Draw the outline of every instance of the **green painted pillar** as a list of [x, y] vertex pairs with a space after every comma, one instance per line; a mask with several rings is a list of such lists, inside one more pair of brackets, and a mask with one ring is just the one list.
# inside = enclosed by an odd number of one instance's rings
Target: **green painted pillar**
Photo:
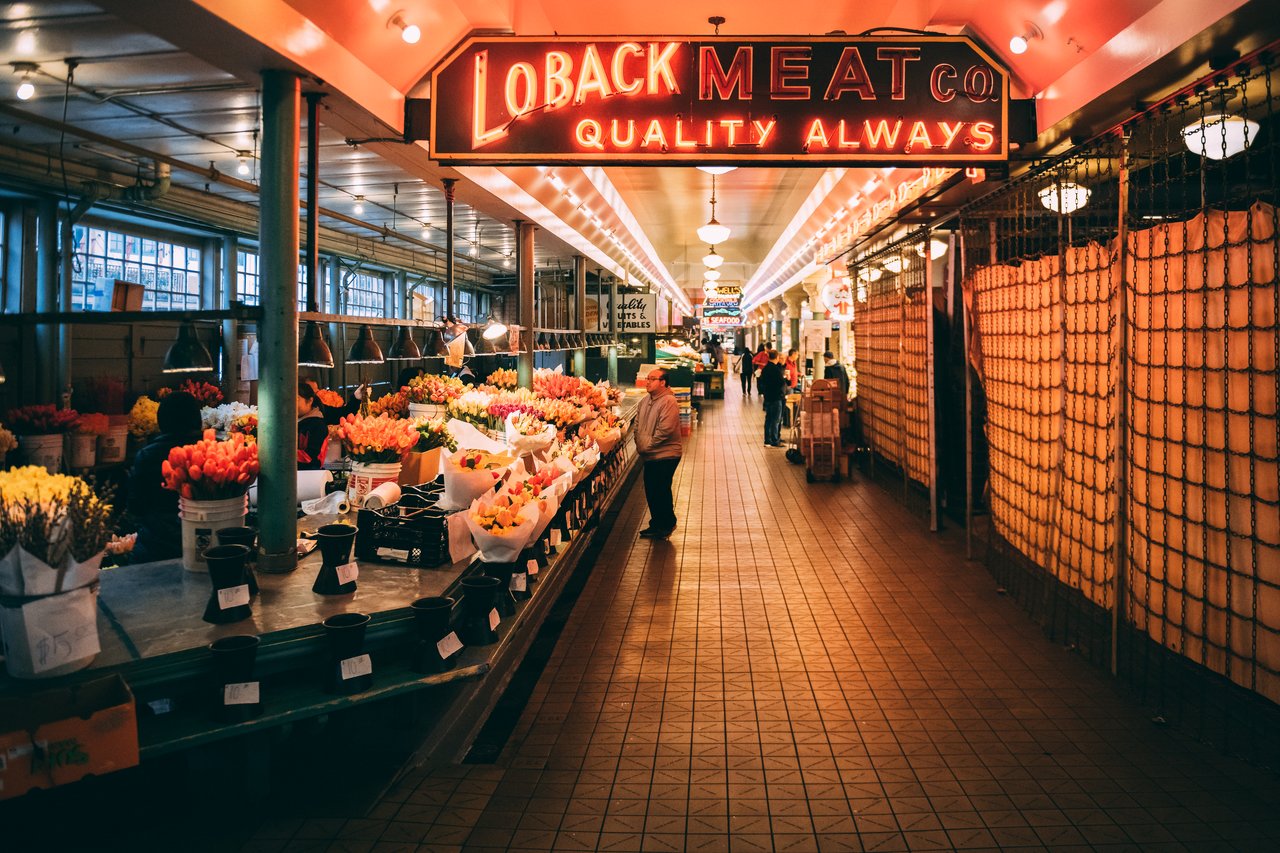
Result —
[[[574, 328], [585, 335], [586, 329], [585, 321], [586, 307], [586, 258], [582, 256], [574, 256], [575, 289], [574, 310]], [[574, 374], [579, 377], [584, 377], [586, 372], [586, 349], [584, 345], [575, 347], [573, 357], [573, 366]]]
[[297, 304], [299, 245], [299, 198], [300, 84], [297, 74], [275, 70], [262, 72], [262, 155], [259, 229], [262, 318], [259, 331], [259, 447], [260, 473], [258, 486], [260, 567], [269, 572], [285, 572], [296, 568], [298, 319]]
[[609, 311], [609, 329], [612, 336], [612, 342], [608, 350], [608, 381], [613, 387], [618, 387], [618, 342], [619, 338], [617, 318], [618, 314], [616, 307], [618, 298], [617, 281], [615, 276], [611, 281], [610, 286]]
[[525, 221], [516, 221], [518, 290], [518, 317], [521, 330], [520, 345], [517, 360], [517, 379], [519, 388], [533, 389], [534, 358], [536, 345], [535, 312], [534, 223]]

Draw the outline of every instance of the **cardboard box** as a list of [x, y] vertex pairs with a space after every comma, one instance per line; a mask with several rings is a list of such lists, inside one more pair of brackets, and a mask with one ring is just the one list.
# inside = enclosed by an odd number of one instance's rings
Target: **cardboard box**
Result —
[[95, 304], [95, 310], [104, 311], [137, 311], [142, 309], [145, 287], [141, 284], [109, 278], [100, 278], [97, 283], [100, 295]]
[[102, 774], [138, 765], [139, 749], [134, 697], [124, 679], [115, 675], [82, 682], [75, 685], [32, 693], [0, 696], [0, 800], [19, 796], [34, 788], [49, 788], [77, 781], [91, 774]]

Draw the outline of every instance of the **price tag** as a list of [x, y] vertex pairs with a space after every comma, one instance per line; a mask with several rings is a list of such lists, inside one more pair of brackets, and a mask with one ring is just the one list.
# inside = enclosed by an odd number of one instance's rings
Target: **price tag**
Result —
[[224, 685], [223, 705], [227, 706], [234, 705], [252, 705], [260, 703], [260, 682], [233, 683]]
[[[21, 609], [27, 644], [32, 662], [32, 671], [37, 674], [65, 664], [98, 654], [101, 650], [97, 628], [97, 612], [94, 598], [87, 587], [62, 594], [39, 599], [23, 605]], [[18, 638], [6, 636], [5, 640], [12, 655]]]
[[552, 548], [558, 548], [561, 543], [561, 532], [559, 528], [553, 528], [550, 533], [550, 544]]
[[437, 650], [441, 657], [446, 659], [462, 649], [463, 645], [455, 633], [451, 631], [450, 633], [437, 642]]
[[248, 584], [242, 584], [237, 586], [218, 590], [218, 598], [219, 608], [223, 610], [229, 609], [237, 606], [248, 605], [250, 602], [250, 596]]
[[525, 592], [527, 589], [527, 574], [522, 572], [520, 573], [513, 573], [511, 576], [509, 587], [512, 592]]
[[338, 567], [336, 571], [339, 583], [345, 584], [356, 580], [359, 574], [359, 568], [357, 563], [353, 561]]
[[526, 572], [528, 576], [536, 576], [539, 571], [539, 565], [537, 559], [530, 559], [527, 561]]
[[172, 710], [172, 701], [169, 697], [150, 701], [147, 704], [153, 714], [158, 716], [170, 713]]
[[500, 623], [500, 616], [496, 608], [490, 610], [489, 617], [489, 625], [491, 630], [496, 630]]
[[340, 662], [341, 675], [343, 680], [345, 680], [371, 674], [372, 670], [371, 659], [368, 653], [354, 657], [345, 659]]
[[377, 556], [383, 558], [407, 562], [409, 558], [409, 551], [406, 549], [398, 549], [386, 547], [377, 547], [376, 552]]

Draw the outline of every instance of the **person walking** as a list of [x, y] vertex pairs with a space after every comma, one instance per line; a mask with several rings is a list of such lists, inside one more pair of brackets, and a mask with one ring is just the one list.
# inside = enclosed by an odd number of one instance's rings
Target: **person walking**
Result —
[[642, 459], [645, 495], [650, 515], [649, 525], [638, 534], [644, 538], [667, 539], [677, 525], [672, 492], [672, 481], [682, 456], [682, 446], [678, 403], [667, 382], [666, 369], [655, 368], [646, 375], [647, 395], [640, 400], [635, 420], [635, 439], [637, 451]]
[[780, 354], [775, 350], [769, 350], [768, 361], [763, 368], [757, 382], [757, 387], [764, 401], [765, 418], [764, 429], [764, 447], [782, 447], [781, 429], [786, 389], [786, 380]]
[[843, 363], [839, 362], [831, 351], [827, 351], [823, 355], [825, 365], [823, 379], [836, 380], [840, 389], [840, 397], [843, 401], [848, 398], [849, 380], [848, 373]]
[[739, 371], [743, 398], [745, 399], [751, 396], [752, 390], [752, 382], [755, 368], [753, 361], [753, 354], [748, 346], [743, 344], [736, 354], [735, 368]]

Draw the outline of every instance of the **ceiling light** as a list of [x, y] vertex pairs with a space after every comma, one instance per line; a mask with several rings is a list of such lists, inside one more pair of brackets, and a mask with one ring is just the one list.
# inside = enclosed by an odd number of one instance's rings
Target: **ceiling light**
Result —
[[35, 87], [31, 77], [38, 70], [38, 66], [32, 62], [14, 62], [10, 64], [14, 72], [22, 75], [16, 91], [17, 99], [25, 101], [31, 99], [35, 93]]
[[237, 165], [236, 170], [239, 175], [244, 176], [249, 176], [251, 172], [251, 167], [249, 161], [250, 153], [245, 151], [237, 151]]
[[719, 280], [721, 276], [720, 270], [708, 269], [703, 272], [705, 282], [706, 281], [713, 282]]
[[1219, 113], [1203, 117], [1181, 131], [1186, 145], [1192, 153], [1214, 160], [1222, 160], [1240, 153], [1248, 147], [1256, 137], [1259, 130], [1259, 124], [1245, 118], [1224, 113]]
[[422, 239], [428, 239], [431, 234], [431, 226], [425, 223], [422, 228]]
[[353, 209], [355, 214], [360, 215], [364, 213], [364, 195], [356, 195], [354, 198], [355, 203]]
[[[932, 238], [929, 242], [927, 250], [931, 259], [937, 259], [943, 256], [946, 252], [948, 248], [947, 243], [937, 238]], [[916, 245], [915, 249], [918, 255], [924, 257], [926, 250], [926, 244], [923, 243]]]
[[366, 324], [362, 326], [361, 330], [357, 339], [350, 349], [346, 360], [348, 364], [385, 363], [385, 358], [381, 348], [372, 335], [370, 326]]
[[400, 327], [399, 334], [390, 349], [386, 354], [385, 360], [392, 361], [401, 361], [418, 360], [422, 358], [422, 353], [412, 335], [411, 330], [407, 327]]
[[507, 334], [508, 328], [504, 323], [495, 320], [491, 315], [484, 325], [482, 331], [482, 335], [483, 339], [491, 341], [498, 339]]
[[1024, 54], [1028, 49], [1030, 41], [1042, 39], [1042, 34], [1039, 28], [1034, 24], [1027, 22], [1025, 25], [1026, 29], [1023, 33], [1012, 37], [1009, 42], [1009, 48], [1010, 52], [1016, 55]]
[[910, 267], [910, 262], [907, 257], [899, 255], [889, 255], [882, 260], [882, 264], [885, 269], [891, 273], [897, 274]]
[[701, 241], [711, 245], [717, 245], [729, 238], [731, 231], [728, 227], [718, 222], [715, 217], [716, 196], [715, 189], [715, 174], [712, 175], [711, 216], [709, 222], [698, 228], [697, 232]]
[[705, 266], [710, 269], [717, 269], [723, 264], [724, 258], [717, 254], [713, 245], [708, 254], [703, 257], [702, 261]]
[[416, 25], [407, 23], [403, 16], [403, 10], [397, 10], [387, 22], [387, 28], [395, 27], [401, 31], [401, 37], [404, 42], [408, 44], [416, 44], [420, 40], [421, 34], [420, 28]]
[[308, 321], [305, 333], [299, 345], [298, 366], [333, 368], [334, 362], [331, 350], [324, 339], [321, 327], [316, 321]]
[[1070, 214], [1084, 207], [1087, 203], [1091, 194], [1089, 189], [1072, 182], [1058, 182], [1040, 189], [1037, 195], [1042, 205], [1050, 211], [1063, 214]]
[[177, 338], [165, 355], [162, 372], [172, 373], [213, 371], [213, 362], [209, 351], [200, 340], [192, 323], [184, 322], [180, 327]]
[[735, 170], [738, 166], [728, 165], [712, 165], [708, 166], [696, 166], [699, 170], [712, 175], [723, 175]]
[[502, 262], [502, 266], [505, 268], [511, 268], [511, 261], [510, 257], [505, 257]]

